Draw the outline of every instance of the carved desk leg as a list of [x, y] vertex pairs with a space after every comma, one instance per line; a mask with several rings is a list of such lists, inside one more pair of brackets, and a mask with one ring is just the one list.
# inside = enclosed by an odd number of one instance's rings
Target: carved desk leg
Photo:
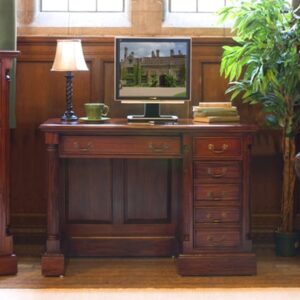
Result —
[[47, 214], [47, 238], [46, 251], [42, 258], [42, 274], [45, 276], [59, 276], [64, 275], [65, 271], [65, 260], [64, 255], [61, 250], [60, 230], [60, 226], [59, 222], [60, 218], [60, 214], [58, 194], [58, 181], [59, 176], [58, 172], [59, 168], [58, 145], [58, 137], [56, 134], [48, 133], [46, 135], [47, 152], [48, 156], [48, 191]]

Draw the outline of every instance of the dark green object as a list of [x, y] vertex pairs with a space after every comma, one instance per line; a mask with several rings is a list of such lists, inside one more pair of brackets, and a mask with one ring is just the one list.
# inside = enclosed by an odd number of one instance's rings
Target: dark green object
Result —
[[[0, 50], [16, 50], [16, 7], [15, 0], [0, 0]], [[15, 127], [15, 106], [16, 90], [15, 69], [16, 63], [14, 60], [13, 66], [11, 71], [10, 94], [10, 103], [9, 107], [10, 117], [10, 127]]]
[[296, 256], [299, 252], [299, 242], [300, 234], [297, 232], [287, 233], [289, 232], [277, 232], [279, 231], [275, 232], [275, 252], [277, 256], [288, 257]]

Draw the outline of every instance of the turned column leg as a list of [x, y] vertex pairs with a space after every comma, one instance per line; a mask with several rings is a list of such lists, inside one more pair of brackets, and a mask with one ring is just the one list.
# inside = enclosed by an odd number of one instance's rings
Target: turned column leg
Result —
[[42, 274], [45, 276], [59, 276], [64, 275], [65, 271], [65, 260], [64, 255], [61, 250], [61, 246], [60, 225], [59, 221], [60, 219], [59, 199], [58, 195], [59, 189], [59, 174], [58, 139], [57, 135], [53, 134], [46, 134], [46, 138], [48, 159], [48, 191], [47, 214], [47, 236], [46, 251], [42, 258]]

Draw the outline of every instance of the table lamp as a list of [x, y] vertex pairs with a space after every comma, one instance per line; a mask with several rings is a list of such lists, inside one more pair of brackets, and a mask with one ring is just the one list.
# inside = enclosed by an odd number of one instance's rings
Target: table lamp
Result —
[[66, 110], [61, 119], [63, 121], [75, 121], [79, 118], [75, 114], [73, 110], [72, 98], [73, 96], [73, 86], [72, 81], [73, 77], [73, 71], [88, 71], [88, 68], [84, 59], [83, 51], [82, 49], [81, 40], [77, 39], [72, 39], [68, 40], [58, 40], [54, 62], [51, 71], [55, 71], [66, 72], [65, 79], [66, 77]]

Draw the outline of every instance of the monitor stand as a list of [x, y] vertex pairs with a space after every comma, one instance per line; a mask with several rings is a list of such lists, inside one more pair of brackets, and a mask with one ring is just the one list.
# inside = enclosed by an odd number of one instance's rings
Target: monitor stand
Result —
[[144, 115], [129, 115], [127, 116], [128, 122], [155, 122], [159, 123], [172, 122], [177, 122], [178, 118], [177, 116], [171, 115], [160, 115], [160, 104], [156, 103], [146, 103], [144, 109]]

